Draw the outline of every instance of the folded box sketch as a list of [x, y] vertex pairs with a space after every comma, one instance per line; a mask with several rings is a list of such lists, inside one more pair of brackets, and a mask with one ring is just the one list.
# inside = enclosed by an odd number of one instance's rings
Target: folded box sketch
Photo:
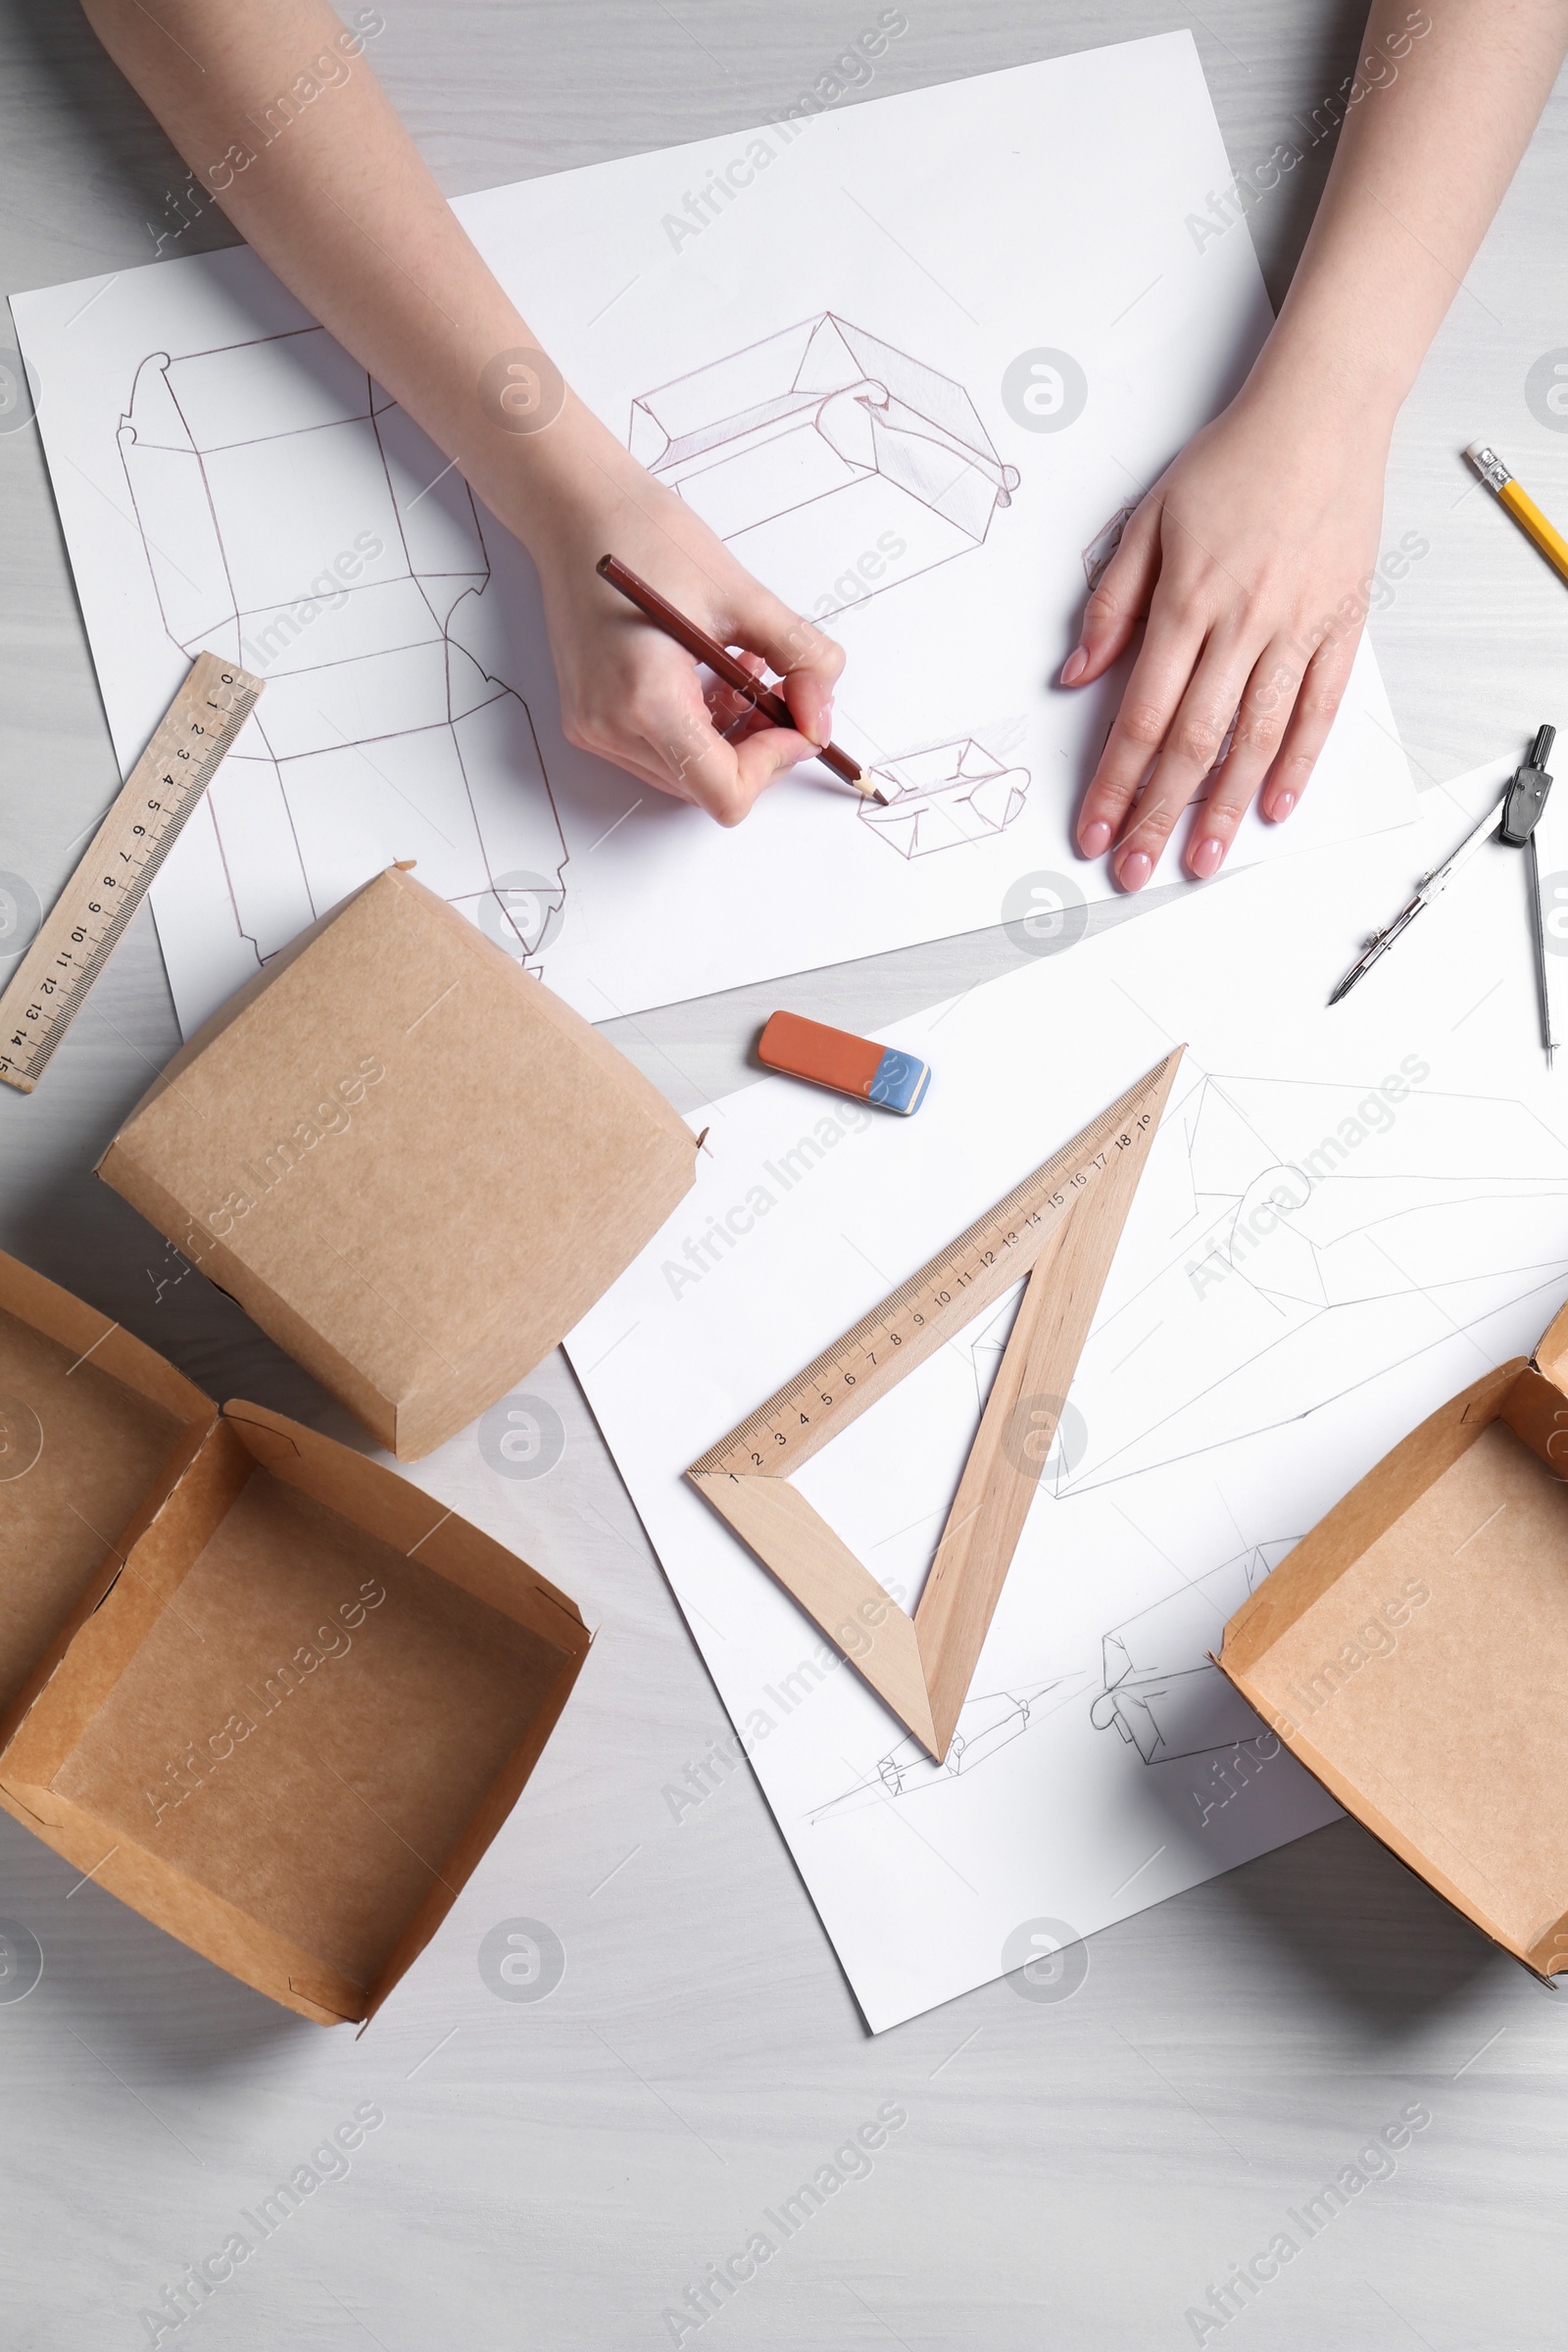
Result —
[[1031, 779], [1027, 768], [1008, 768], [970, 737], [915, 753], [872, 768], [871, 778], [885, 794], [886, 806], [862, 799], [858, 814], [880, 837], [906, 858], [992, 837], [1009, 825], [1022, 809]]
[[1102, 1638], [1103, 1687], [1091, 1705], [1091, 1720], [1098, 1729], [1113, 1728], [1148, 1766], [1236, 1745], [1258, 1737], [1260, 1726], [1253, 1710], [1210, 1660], [1208, 1652], [1218, 1648], [1227, 1619], [1293, 1546], [1294, 1540], [1257, 1544], [1106, 1632]]
[[1074, 1694], [1086, 1678], [1082, 1674], [1069, 1674], [974, 1697], [965, 1702], [947, 1757], [938, 1763], [918, 1740], [908, 1735], [879, 1757], [871, 1772], [812, 1811], [813, 1822], [871, 1801], [901, 1797], [948, 1784], [992, 1758], [1026, 1732], [1041, 1700], [1054, 1691], [1060, 1699]]
[[448, 631], [457, 606], [485, 590], [491, 572], [469, 491], [416, 426], [320, 327], [176, 357], [155, 353], [140, 363], [119, 433], [121, 456], [169, 636], [188, 654], [209, 646], [266, 677], [267, 692], [208, 794], [238, 932], [262, 964], [318, 916], [394, 859], [415, 858], [421, 880], [475, 917], [515, 930], [516, 906], [494, 896], [496, 878], [523, 870], [543, 883], [530, 901], [538, 935], [518, 940], [517, 954], [536, 952], [564, 900], [565, 848], [526, 703], [482, 669]]
[[997, 508], [1008, 506], [1018, 470], [1003, 463], [962, 385], [826, 311], [637, 397], [631, 409], [630, 448], [635, 456], [699, 513], [750, 569], [798, 610], [820, 619], [983, 543]]

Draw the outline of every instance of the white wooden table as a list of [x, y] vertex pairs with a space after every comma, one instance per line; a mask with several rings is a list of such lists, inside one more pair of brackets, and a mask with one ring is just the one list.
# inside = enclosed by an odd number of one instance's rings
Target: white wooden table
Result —
[[[716, 1698], [561, 1359], [536, 1376], [566, 1421], [567, 1454], [553, 1476], [487, 1492], [489, 1522], [575, 1595], [602, 1634], [541, 1770], [434, 1945], [362, 2040], [297, 2023], [140, 1921], [0, 1818], [0, 1912], [37, 1937], [44, 1975], [24, 2000], [0, 2003], [0, 2343], [6, 2352], [106, 2352], [150, 2340], [140, 2316], [365, 2100], [384, 2111], [344, 2179], [326, 2181], [175, 2334], [213, 2347], [598, 2352], [679, 2341], [796, 2352], [901, 2344], [915, 2352], [1125, 2352], [1195, 2341], [1188, 2310], [1285, 2229], [1301, 2248], [1240, 2316], [1201, 2339], [1311, 2350], [1560, 2346], [1567, 2269], [1563, 2011], [1348, 1822], [1094, 1939], [1087, 1982], [1064, 2003], [1027, 2002], [1007, 1981], [871, 2041], [755, 1786], [738, 1772], [677, 1821], [664, 1792], [725, 1729]], [[1471, 483], [1457, 452], [1475, 434], [1495, 439], [1546, 506], [1568, 512], [1568, 444], [1526, 408], [1526, 371], [1561, 339], [1568, 86], [1563, 85], [1399, 425], [1385, 532], [1431, 543], [1374, 633], [1417, 775], [1434, 785], [1564, 713], [1564, 593]], [[372, 59], [452, 193], [756, 122], [780, 111], [877, 12], [749, 0], [392, 1]], [[91, 1175], [96, 1155], [177, 1038], [153, 933], [143, 914], [35, 1099], [0, 1094], [0, 1243], [122, 1320], [220, 1397], [242, 1393], [349, 1435], [338, 1409], [198, 1276], [171, 1286], [163, 1244]], [[7, 291], [146, 262], [182, 171], [65, 0], [0, 4], [0, 229]], [[885, 55], [870, 96], [1191, 23], [1236, 167], [1261, 162], [1353, 69], [1362, 0], [1206, 0], [1203, 21], [1160, 0], [908, 0], [909, 30]], [[0, 432], [0, 861], [49, 900], [117, 781], [34, 429]], [[751, 1076], [743, 1056], [773, 990], [735, 991], [611, 1028], [681, 1108]], [[1005, 968], [1014, 954], [1000, 930], [809, 976], [791, 1002], [862, 1029]], [[663, 2317], [887, 2101], [907, 2116], [871, 2162], [702, 2323]], [[477, 1966], [486, 1932], [518, 1915], [547, 1922], [564, 1947], [565, 1977], [545, 2001], [497, 1998]], [[1416, 2101], [1431, 2124], [1310, 2242], [1286, 2218]], [[1298, 252], [1330, 150], [1325, 141], [1257, 208], [1251, 224], [1276, 300]], [[442, 1461], [430, 1479], [471, 1508], [484, 1471]], [[230, 241], [215, 211], [164, 252]]]

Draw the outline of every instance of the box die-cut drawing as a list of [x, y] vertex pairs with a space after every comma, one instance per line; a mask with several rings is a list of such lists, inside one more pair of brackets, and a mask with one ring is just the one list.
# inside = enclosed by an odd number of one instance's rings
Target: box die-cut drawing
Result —
[[[237, 928], [261, 964], [380, 865], [415, 858], [427, 883], [531, 956], [564, 904], [566, 853], [527, 704], [478, 666], [454, 634], [463, 602], [484, 592], [491, 572], [470, 493], [409, 419], [320, 327], [205, 352], [150, 355], [138, 368], [119, 436], [122, 464], [169, 636], [189, 655], [210, 646], [267, 678], [268, 693], [208, 796]], [[498, 902], [496, 888], [521, 876], [530, 895]]]
[[[1183, 1458], [1203, 1438], [1205, 1397], [1236, 1440], [1318, 1411], [1335, 1387], [1323, 1367], [1348, 1359], [1368, 1381], [1416, 1358], [1447, 1325], [1432, 1301], [1472, 1331], [1533, 1297], [1568, 1289], [1564, 1219], [1568, 1152], [1524, 1103], [1427, 1088], [1412, 1056], [1384, 1102], [1362, 1085], [1317, 1083], [1254, 1070], [1201, 1069], [1189, 1057], [1181, 1122], [1167, 1121], [1152, 1152], [1146, 1186], [1160, 1200], [1168, 1243], [1148, 1287], [1150, 1340], [1127, 1364], [1118, 1332], [1090, 1338], [1076, 1381], [1080, 1438], [1061, 1466], [1054, 1491], [1067, 1495], [1111, 1477], [1134, 1477]], [[1376, 1170], [1369, 1165], [1374, 1115], [1395, 1139]], [[1483, 1192], [1496, 1212], [1478, 1221], [1467, 1206]]]
[[591, 1639], [572, 1602], [514, 1555], [386, 1468], [257, 1405], [216, 1406], [137, 1340], [13, 1259], [0, 1260], [0, 1806], [103, 1887], [233, 1975], [305, 2017], [323, 2023], [369, 2017], [429, 1939], [519, 1795], [579, 1672]]
[[882, 839], [907, 859], [989, 838], [1003, 831], [1021, 811], [1031, 780], [1029, 769], [1006, 766], [970, 738], [938, 746], [874, 767], [870, 776], [887, 797], [885, 806], [866, 800], [859, 803], [859, 816]]
[[1238, 1690], [1340, 1803], [1494, 1941], [1544, 1978], [1568, 1970], [1568, 1800], [1560, 1768], [1562, 1694], [1568, 1674], [1568, 1312], [1561, 1311], [1530, 1360], [1511, 1359], [1449, 1400], [1381, 1460], [1289, 1555], [1228, 1622], [1218, 1662]]
[[821, 618], [984, 543], [997, 508], [1009, 505], [1018, 469], [1003, 463], [967, 392], [956, 381], [830, 313], [823, 313], [640, 396], [631, 407], [632, 454], [694, 508], [756, 575], [803, 613]]
[[109, 1147], [99, 1172], [342, 1400], [400, 1459], [417, 1458], [502, 1397], [553, 1348], [665, 1220], [694, 1180], [695, 1138], [662, 1097], [607, 1040], [414, 876], [393, 870], [367, 884], [238, 992], [174, 1059]]

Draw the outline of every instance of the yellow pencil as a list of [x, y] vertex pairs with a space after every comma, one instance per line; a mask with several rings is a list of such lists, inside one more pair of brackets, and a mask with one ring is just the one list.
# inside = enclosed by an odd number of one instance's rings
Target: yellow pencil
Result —
[[1464, 452], [1467, 459], [1519, 526], [1563, 578], [1568, 581], [1568, 544], [1488, 445], [1473, 442]]

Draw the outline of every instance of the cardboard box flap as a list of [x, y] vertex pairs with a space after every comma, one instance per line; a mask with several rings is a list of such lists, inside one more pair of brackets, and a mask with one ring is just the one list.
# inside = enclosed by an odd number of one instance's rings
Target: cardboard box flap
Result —
[[1560, 1393], [1535, 1369], [1516, 1360], [1475, 1384], [1408, 1437], [1287, 1558], [1228, 1625], [1219, 1662], [1269, 1724], [1349, 1810], [1505, 1949], [1546, 1975], [1568, 1967], [1568, 1787], [1559, 1771], [1562, 1693], [1568, 1687], [1568, 1492], [1549, 1450], [1568, 1425]]
[[150, 1849], [118, 1839], [106, 1853], [104, 1826], [95, 1814], [52, 1797], [47, 1823], [36, 1824], [52, 1847], [99, 1887], [132, 1907], [202, 1956], [310, 2021], [327, 2026], [358, 2021], [366, 2014], [366, 1988], [320, 1963], [310, 1950], [293, 1945]]
[[1568, 1303], [1564, 1304], [1545, 1331], [1538, 1344], [1533, 1360], [1540, 1371], [1559, 1389], [1563, 1389], [1568, 1378]]
[[160, 1495], [138, 1539], [126, 1549], [96, 1607], [78, 1624], [54, 1675], [0, 1755], [0, 1769], [9, 1787], [30, 1788], [29, 1808], [44, 1820], [51, 1817], [46, 1795], [67, 1759], [113, 1697], [127, 1657], [172, 1614], [192, 1653], [199, 1656], [207, 1642], [182, 1611], [178, 1593], [190, 1563], [217, 1531], [241, 1491], [253, 1465], [243, 1447], [223, 1441], [222, 1424], [213, 1421], [178, 1477]]
[[477, 1598], [524, 1625], [565, 1655], [581, 1656], [589, 1645], [589, 1633], [574, 1602], [508, 1549], [395, 1472], [267, 1408], [242, 1400], [229, 1400], [222, 1414], [254, 1457], [286, 1483], [350, 1515], [362, 1527], [407, 1558], [416, 1558]]
[[558, 1674], [539, 1693], [530, 1726], [492, 1783], [389, 1956], [367, 2008], [367, 2017], [373, 2016], [398, 1982], [425, 1947], [515, 1806], [568, 1698], [591, 1636], [586, 1636], [583, 1650], [564, 1656]]
[[81, 1618], [103, 1597], [128, 1548], [213, 1421], [216, 1408], [203, 1393], [128, 1332], [13, 1258], [0, 1255], [0, 1742], [18, 1720]]
[[1491, 1419], [1527, 1364], [1519, 1357], [1486, 1375], [1428, 1418], [1362, 1479], [1288, 1555], [1237, 1610], [1226, 1627], [1220, 1663], [1233, 1677], [1248, 1672], [1424, 1493], [1433, 1480], [1469, 1446], [1479, 1429]]

